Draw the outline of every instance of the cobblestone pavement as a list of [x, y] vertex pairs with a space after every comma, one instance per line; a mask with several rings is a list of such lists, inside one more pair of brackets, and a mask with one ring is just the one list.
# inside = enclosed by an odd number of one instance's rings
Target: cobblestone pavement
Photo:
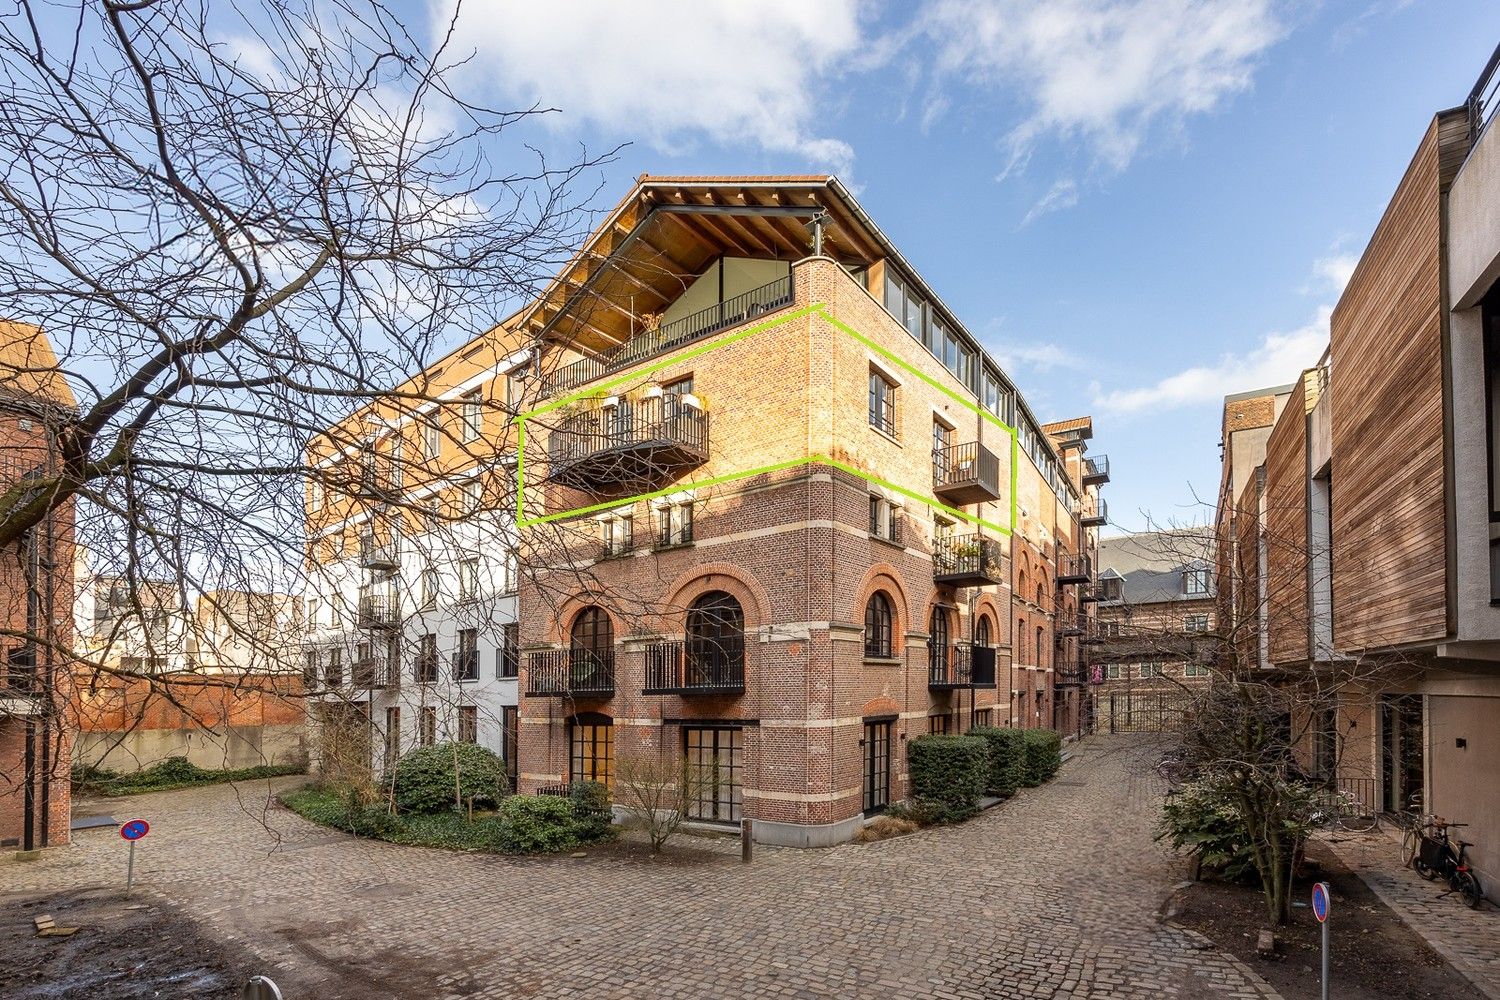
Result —
[[[1149, 754], [1125, 737], [1097, 737], [1080, 745], [1053, 784], [1027, 792], [967, 823], [878, 843], [812, 851], [759, 847], [752, 866], [739, 864], [737, 841], [720, 841], [691, 860], [663, 864], [618, 857], [519, 859], [408, 848], [347, 838], [267, 805], [265, 783], [142, 796], [109, 804], [119, 819], [127, 812], [150, 818], [153, 829], [138, 851], [137, 877], [147, 888], [179, 903], [231, 946], [244, 946], [282, 986], [288, 999], [381, 996], [440, 997], [839, 998], [1273, 998], [1278, 995], [1243, 965], [1192, 932], [1160, 925], [1154, 914], [1181, 871], [1150, 839], [1160, 789], [1148, 771]], [[125, 846], [112, 829], [79, 833], [76, 845], [33, 862], [0, 866], [0, 891], [46, 890], [121, 878]]]
[[1336, 833], [1325, 836], [1326, 841], [1347, 867], [1356, 872], [1392, 911], [1486, 996], [1500, 1000], [1500, 911], [1488, 903], [1480, 910], [1469, 910], [1454, 894], [1447, 895], [1447, 882], [1428, 883], [1412, 870], [1401, 865], [1399, 843], [1384, 831], [1365, 834]]

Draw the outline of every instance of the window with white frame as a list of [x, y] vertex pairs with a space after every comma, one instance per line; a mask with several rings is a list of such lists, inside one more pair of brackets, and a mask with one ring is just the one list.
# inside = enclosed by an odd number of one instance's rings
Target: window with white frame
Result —
[[1139, 675], [1141, 679], [1147, 679], [1160, 678], [1164, 676], [1164, 665], [1160, 662], [1153, 661], [1141, 663], [1139, 667]]
[[901, 542], [901, 508], [887, 498], [873, 494], [869, 497], [869, 532], [872, 537], [897, 543]]
[[458, 596], [460, 600], [475, 600], [479, 595], [479, 560], [476, 556], [460, 560], [458, 564]]
[[869, 374], [868, 419], [871, 426], [893, 437], [897, 435], [896, 396], [897, 386], [881, 372], [872, 367]]
[[1209, 676], [1210, 670], [1208, 666], [1192, 662], [1185, 664], [1184, 671], [1184, 676], [1189, 678], [1204, 677]]
[[1210, 593], [1210, 574], [1207, 568], [1197, 568], [1184, 571], [1183, 577], [1184, 587], [1184, 594], [1188, 596], [1203, 596]]
[[1126, 666], [1119, 663], [1110, 663], [1105, 665], [1105, 678], [1108, 680], [1119, 680], [1126, 677]]
[[436, 606], [440, 588], [438, 570], [431, 565], [422, 569], [420, 593], [422, 609], [429, 610]]
[[519, 574], [518, 555], [514, 549], [507, 549], [503, 556], [500, 569], [499, 592], [503, 594], [515, 593], [518, 587]]
[[423, 449], [426, 458], [433, 459], [440, 457], [442, 441], [442, 431], [440, 422], [435, 414], [431, 414], [423, 419], [422, 426]]
[[483, 405], [481, 393], [477, 390], [463, 396], [461, 413], [462, 417], [462, 440], [466, 443], [477, 440], [482, 433], [483, 417]]
[[604, 518], [601, 523], [601, 530], [604, 556], [616, 556], [625, 554], [633, 550], [634, 542], [633, 516], [626, 513]]
[[663, 547], [688, 544], [693, 541], [693, 511], [692, 502], [687, 502], [660, 505], [656, 510], [657, 524], [657, 545]]

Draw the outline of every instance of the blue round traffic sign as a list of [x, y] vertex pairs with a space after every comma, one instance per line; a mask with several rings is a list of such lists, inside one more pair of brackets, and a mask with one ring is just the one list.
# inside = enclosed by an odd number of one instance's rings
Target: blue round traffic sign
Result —
[[150, 829], [148, 821], [141, 819], [134, 819], [123, 824], [120, 829], [120, 836], [127, 841], [136, 841], [146, 836]]
[[1319, 882], [1314, 884], [1312, 892], [1312, 907], [1315, 916], [1320, 923], [1326, 921], [1329, 913], [1330, 902], [1327, 883]]

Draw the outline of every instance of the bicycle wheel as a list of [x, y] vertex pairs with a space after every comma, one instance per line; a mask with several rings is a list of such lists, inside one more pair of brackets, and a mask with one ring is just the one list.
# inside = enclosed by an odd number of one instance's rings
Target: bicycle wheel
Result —
[[1413, 828], [1408, 827], [1403, 833], [1401, 844], [1401, 858], [1403, 867], [1412, 867], [1417, 853], [1420, 841], [1417, 831]]
[[1341, 816], [1338, 825], [1342, 830], [1353, 832], [1369, 832], [1377, 829], [1379, 821], [1378, 816], [1373, 813], [1357, 813]]
[[1455, 873], [1453, 881], [1454, 887], [1468, 907], [1474, 909], [1479, 908], [1483, 901], [1483, 892], [1477, 877], [1467, 871], [1460, 871]]
[[1437, 869], [1427, 864], [1421, 857], [1419, 852], [1413, 861], [1413, 868], [1419, 876], [1428, 881], [1434, 881], [1439, 877], [1440, 873]]

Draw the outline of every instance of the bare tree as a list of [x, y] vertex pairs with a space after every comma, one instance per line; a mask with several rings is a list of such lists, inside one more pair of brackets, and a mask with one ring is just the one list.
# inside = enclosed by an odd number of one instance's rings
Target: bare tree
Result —
[[696, 767], [685, 756], [675, 761], [646, 753], [620, 757], [615, 766], [615, 790], [623, 805], [632, 811], [646, 834], [652, 854], [657, 854], [677, 833], [682, 824], [690, 818], [692, 808], [712, 783], [715, 766]]
[[[455, 524], [473, 511], [442, 510], [391, 485], [440, 479], [430, 456], [366, 454], [373, 418], [391, 427], [453, 404], [426, 371], [435, 360], [514, 310], [575, 246], [585, 220], [575, 186], [597, 161], [586, 154], [555, 166], [516, 139], [541, 108], [498, 110], [465, 98], [455, 82], [467, 54], [454, 48], [451, 21], [426, 45], [380, 2], [269, 0], [235, 5], [153, 0], [37, 4], [23, 0], [0, 18], [0, 291], [0, 317], [40, 327], [56, 348], [56, 365], [13, 364], [0, 378], [64, 378], [78, 403], [41, 411], [54, 459], [0, 481], [0, 551], [23, 547], [60, 512], [72, 513], [91, 571], [118, 583], [117, 601], [97, 641], [79, 653], [69, 630], [1, 622], [0, 638], [26, 645], [59, 669], [46, 683], [140, 683], [189, 712], [195, 708], [163, 680], [162, 645], [151, 627], [168, 590], [174, 615], [228, 592], [300, 596], [312, 587], [320, 560], [305, 526], [312, 496], [339, 495], [372, 524], [381, 514]], [[222, 617], [254, 663], [297, 681], [284, 634], [231, 614]], [[233, 690], [245, 674], [185, 662], [169, 672]], [[445, 426], [447, 444], [477, 458], [493, 459], [492, 439], [469, 440]], [[485, 398], [479, 404], [503, 423], [514, 410], [509, 400]], [[485, 508], [510, 510], [510, 497], [484, 496]]]

